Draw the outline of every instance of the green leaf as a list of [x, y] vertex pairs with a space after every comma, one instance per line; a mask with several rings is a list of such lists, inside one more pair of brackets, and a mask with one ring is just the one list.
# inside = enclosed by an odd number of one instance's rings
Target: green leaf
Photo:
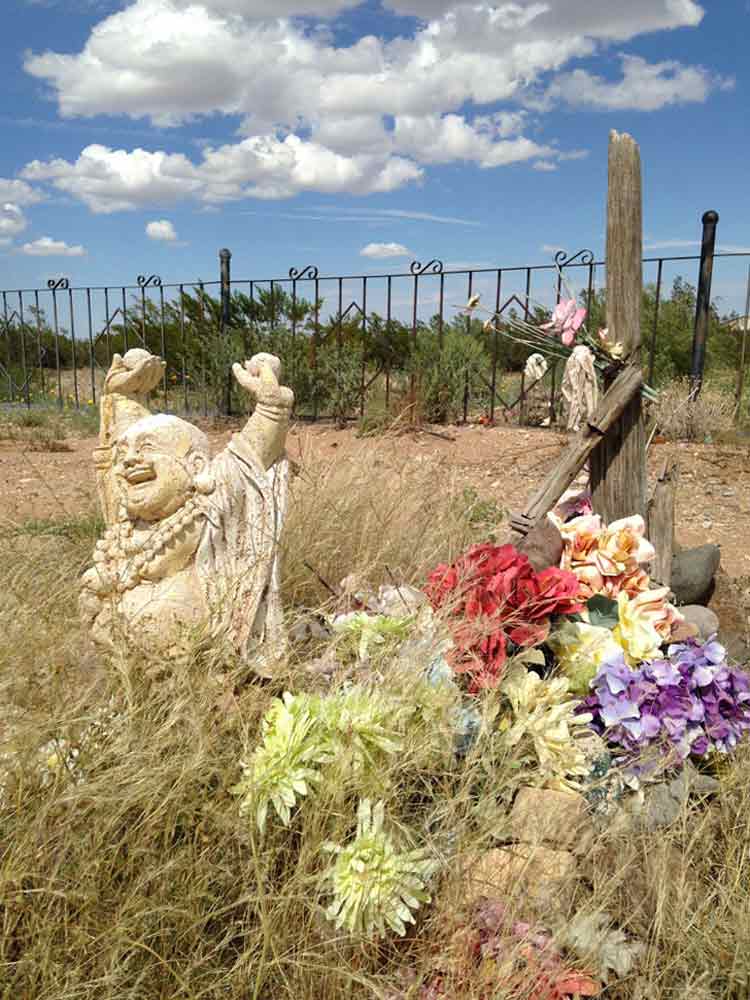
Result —
[[601, 594], [597, 594], [590, 598], [587, 603], [590, 625], [598, 627], [613, 628], [619, 623], [618, 606], [617, 601], [611, 599]]

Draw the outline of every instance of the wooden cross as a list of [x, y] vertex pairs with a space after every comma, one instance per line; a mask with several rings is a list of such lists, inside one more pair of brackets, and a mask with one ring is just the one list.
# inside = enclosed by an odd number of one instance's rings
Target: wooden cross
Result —
[[642, 205], [640, 156], [638, 146], [631, 136], [611, 131], [609, 139], [607, 221], [607, 321], [610, 340], [622, 345], [622, 367], [612, 376], [605, 379], [605, 392], [594, 414], [564, 452], [540, 489], [536, 492], [523, 512], [511, 516], [512, 540], [523, 537], [542, 520], [571, 484], [586, 461], [590, 460], [592, 491], [594, 509], [607, 522], [633, 514], [646, 515], [646, 468], [641, 396], [643, 380], [640, 356], [640, 314], [642, 290]]

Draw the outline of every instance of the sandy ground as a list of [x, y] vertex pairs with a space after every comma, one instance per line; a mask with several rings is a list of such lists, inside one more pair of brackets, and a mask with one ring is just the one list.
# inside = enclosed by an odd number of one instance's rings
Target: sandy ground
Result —
[[[288, 450], [294, 459], [307, 463], [323, 459], [367, 461], [368, 451], [377, 449], [379, 462], [400, 464], [405, 460], [434, 463], [448, 472], [455, 483], [473, 488], [482, 499], [493, 499], [508, 510], [520, 510], [563, 448], [566, 437], [553, 431], [497, 427], [451, 427], [387, 437], [358, 438], [354, 429], [340, 430], [326, 424], [300, 425], [291, 428]], [[677, 457], [681, 479], [677, 505], [678, 542], [686, 547], [714, 541], [722, 546], [722, 566], [733, 579], [750, 575], [750, 451], [747, 447], [664, 443], [651, 445], [648, 470], [653, 477], [667, 458]], [[32, 518], [68, 517], [91, 511], [95, 503], [91, 458], [96, 438], [65, 438], [65, 452], [34, 451], [28, 442], [0, 440], [0, 521], [19, 523]], [[215, 450], [227, 441], [232, 430], [208, 428]]]

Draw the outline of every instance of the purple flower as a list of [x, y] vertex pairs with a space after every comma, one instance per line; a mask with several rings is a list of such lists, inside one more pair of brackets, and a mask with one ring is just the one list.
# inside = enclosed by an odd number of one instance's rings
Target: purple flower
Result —
[[656, 660], [645, 666], [646, 675], [650, 677], [657, 685], [662, 686], [670, 685], [679, 683], [681, 676], [678, 668], [668, 660]]
[[636, 670], [629, 669], [621, 657], [605, 662], [591, 683], [592, 692], [583, 702], [579, 710], [592, 714], [592, 727], [621, 752], [617, 757], [635, 768], [637, 760], [647, 748], [660, 749], [668, 762], [686, 759], [689, 755], [702, 756], [712, 751], [727, 753], [733, 749], [750, 729], [750, 675], [726, 664], [724, 647], [712, 637], [703, 644], [693, 639], [669, 646], [667, 657], [644, 663]]

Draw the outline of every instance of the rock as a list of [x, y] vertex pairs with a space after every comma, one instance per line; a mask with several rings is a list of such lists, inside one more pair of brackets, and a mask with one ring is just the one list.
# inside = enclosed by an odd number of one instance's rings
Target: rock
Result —
[[744, 637], [736, 632], [726, 631], [721, 630], [718, 637], [720, 643], [725, 647], [728, 659], [744, 666], [750, 663], [750, 647]]
[[645, 790], [643, 803], [638, 814], [640, 825], [650, 831], [671, 825], [679, 816], [690, 796], [707, 796], [717, 793], [720, 787], [717, 780], [696, 770], [688, 761], [678, 775], [668, 782], [661, 782]]
[[720, 564], [720, 547], [714, 544], [706, 544], [696, 548], [683, 550], [674, 554], [672, 566], [671, 587], [675, 595], [678, 605], [706, 604], [712, 590], [714, 578]]
[[682, 807], [681, 798], [674, 795], [670, 787], [665, 784], [658, 784], [647, 792], [640, 817], [642, 826], [649, 831], [669, 826], [679, 817]]
[[551, 566], [558, 566], [562, 555], [563, 547], [562, 534], [549, 518], [545, 517], [536, 525], [527, 534], [516, 546], [518, 550], [526, 555], [535, 571], [539, 572]]
[[530, 844], [538, 844], [545, 842], [555, 847], [570, 850], [590, 838], [591, 828], [586, 800], [577, 793], [527, 787], [520, 790], [516, 797], [510, 817], [512, 835], [518, 840]]
[[719, 629], [719, 619], [715, 612], [708, 608], [700, 605], [687, 605], [679, 608], [680, 613], [684, 616], [687, 622], [697, 627], [699, 637], [705, 639], [717, 633]]
[[576, 860], [570, 852], [552, 850], [544, 847], [521, 844], [516, 846], [490, 850], [470, 864], [466, 873], [466, 892], [464, 901], [469, 905], [473, 905], [483, 897], [515, 897], [520, 900], [527, 900], [533, 905], [548, 905], [554, 901], [564, 905], [573, 891], [577, 870]]

